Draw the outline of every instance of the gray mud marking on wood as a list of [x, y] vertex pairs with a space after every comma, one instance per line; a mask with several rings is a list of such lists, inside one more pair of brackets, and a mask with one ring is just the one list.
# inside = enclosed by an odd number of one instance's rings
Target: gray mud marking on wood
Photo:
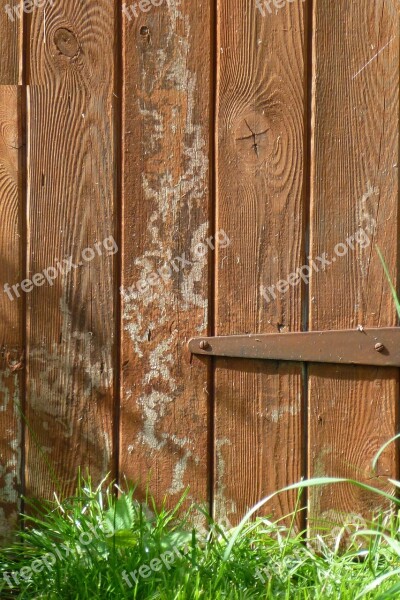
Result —
[[[209, 196], [210, 40], [210, 6], [185, 1], [175, 7], [166, 5], [131, 22], [124, 20], [124, 93], [123, 224], [122, 399], [120, 457], [121, 473], [136, 479], [140, 476], [144, 492], [149, 471], [151, 488], [159, 501], [167, 491], [173, 504], [189, 484], [191, 499], [205, 502], [209, 493], [208, 412], [207, 365], [198, 360], [191, 361], [185, 344], [193, 333], [206, 334], [208, 330], [208, 256], [195, 257], [193, 248], [209, 234]], [[127, 289], [139, 280], [147, 280], [149, 275], [182, 254], [192, 263], [181, 270], [172, 269], [171, 277], [148, 286], [142, 294]]]

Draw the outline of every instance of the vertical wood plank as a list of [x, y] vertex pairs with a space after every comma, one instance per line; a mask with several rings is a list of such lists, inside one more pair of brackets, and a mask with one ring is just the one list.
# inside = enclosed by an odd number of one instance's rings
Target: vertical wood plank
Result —
[[[115, 28], [113, 3], [105, 0], [89, 5], [68, 1], [47, 8], [45, 23], [43, 13], [32, 13], [31, 31], [28, 136], [29, 152], [28, 225], [29, 231], [28, 278], [50, 267], [59, 272], [52, 282], [45, 281], [27, 294], [28, 314], [27, 416], [32, 434], [27, 435], [26, 474], [29, 494], [45, 496], [53, 491], [57, 479], [63, 493], [71, 492], [79, 467], [89, 467], [95, 481], [112, 469], [113, 455], [113, 383], [115, 360], [115, 248], [112, 241], [116, 237], [114, 145], [114, 70]], [[75, 266], [70, 269], [65, 262], [69, 256]]]
[[135, 15], [123, 16], [123, 74], [124, 86], [123, 109], [123, 212], [121, 404], [120, 469], [122, 475], [141, 482], [139, 489], [145, 491], [147, 480], [158, 502], [167, 494], [172, 505], [190, 485], [189, 499], [206, 501], [209, 493], [209, 396], [207, 364], [194, 358], [192, 364], [186, 346], [188, 338], [208, 333], [209, 263], [212, 258], [210, 248], [202, 257], [197, 246], [208, 238], [210, 225], [209, 168], [211, 112], [210, 105], [211, 4], [183, 0], [179, 3], [163, 2]]
[[1, 225], [0, 246], [0, 425], [1, 436], [0, 441], [0, 542], [6, 541], [16, 526], [17, 516], [20, 509], [19, 497], [21, 493], [22, 457], [22, 426], [20, 412], [22, 401], [23, 379], [22, 375], [23, 371], [18, 365], [24, 362], [23, 349], [23, 299], [11, 299], [8, 287], [21, 280], [23, 272], [23, 233], [21, 169], [20, 159], [22, 150], [23, 138], [21, 114], [21, 89], [16, 86], [0, 86], [0, 221]]
[[21, 83], [22, 71], [22, 46], [23, 24], [22, 0], [18, 1], [2, 4], [0, 8], [0, 85], [17, 85]]
[[[223, 228], [233, 241], [229, 249], [218, 253], [217, 262], [216, 335], [302, 330], [301, 285], [290, 287], [286, 293], [274, 292], [275, 298], [265, 293], [264, 289], [284, 279], [304, 261], [304, 140], [306, 111], [305, 88], [306, 55], [305, 40], [305, 5], [301, 2], [288, 3], [282, 8], [270, 13], [261, 1], [261, 11], [254, 2], [220, 0], [218, 12], [217, 167], [217, 228]], [[303, 417], [301, 365], [278, 365], [264, 362], [216, 360], [215, 429], [216, 433], [215, 512], [219, 519], [233, 525], [250, 506], [269, 493], [300, 479], [303, 465]], [[294, 509], [296, 493], [278, 499], [265, 508], [265, 512], [281, 517]]]
[[[394, 305], [375, 246], [381, 246], [396, 285], [399, 259], [398, 159], [399, 153], [399, 54], [398, 19], [389, 4], [384, 0], [328, 3], [316, 0], [314, 14], [314, 54], [313, 127], [311, 248], [314, 258], [326, 252], [332, 264], [312, 274], [311, 284], [310, 323], [311, 329], [328, 329], [391, 326], [397, 323]], [[382, 444], [395, 434], [398, 423], [398, 372], [394, 369], [314, 365], [310, 369], [309, 394], [309, 476], [349, 476], [378, 486], [385, 485], [386, 476], [396, 477], [398, 466], [396, 448], [392, 444], [380, 458], [376, 478], [371, 469], [372, 458]], [[343, 514], [360, 514], [367, 516], [377, 504], [377, 498], [351, 486], [344, 485], [310, 491], [310, 524], [343, 520]], [[371, 243], [355, 243], [353, 251], [345, 242], [362, 227]], [[339, 255], [334, 251], [337, 243], [344, 243], [344, 247], [338, 247]]]

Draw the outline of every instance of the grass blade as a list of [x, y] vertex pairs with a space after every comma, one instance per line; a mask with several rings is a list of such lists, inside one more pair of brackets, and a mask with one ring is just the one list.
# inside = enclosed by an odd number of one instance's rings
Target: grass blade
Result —
[[376, 469], [377, 463], [382, 454], [390, 444], [400, 438], [400, 433], [394, 436], [390, 439], [384, 444], [381, 447], [374, 457], [372, 464], [372, 468], [375, 473]]
[[379, 247], [377, 245], [377, 252], [382, 263], [391, 291], [392, 295], [394, 299], [397, 312], [400, 320], [400, 301], [399, 299], [390, 274], [388, 268], [381, 251]]

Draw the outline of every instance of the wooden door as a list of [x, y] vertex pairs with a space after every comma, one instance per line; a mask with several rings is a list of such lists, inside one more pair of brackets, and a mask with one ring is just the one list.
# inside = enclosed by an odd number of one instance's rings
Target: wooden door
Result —
[[[216, 332], [220, 335], [394, 326], [398, 323], [394, 305], [376, 249], [380, 246], [397, 285], [399, 234], [398, 194], [399, 108], [398, 56], [398, 6], [388, 2], [292, 2], [268, 12], [269, 2], [262, 3], [263, 12], [248, 2], [219, 2], [218, 35], [216, 204], [217, 224], [233, 236], [228, 258], [218, 256], [216, 263]], [[215, 513], [233, 523], [258, 499], [303, 477], [324, 476], [351, 477], [387, 487], [387, 478], [398, 476], [398, 455], [393, 444], [380, 457], [377, 474], [372, 473], [372, 460], [379, 447], [398, 431], [398, 369], [219, 359], [215, 363]], [[377, 498], [349, 485], [310, 490], [304, 497], [310, 523], [331, 524], [351, 513], [366, 515], [377, 505]], [[277, 497], [264, 509], [277, 517], [294, 510], [296, 494]], [[292, 277], [299, 267], [304, 279]]]
[[[48, 1], [22, 9], [16, 1], [0, 13], [0, 36], [3, 60], [0, 69], [0, 431], [0, 533], [6, 537], [15, 526], [21, 493], [43, 497], [72, 492], [78, 467], [89, 467], [95, 480], [105, 477], [136, 480], [143, 495], [148, 485], [158, 501], [176, 502], [188, 485], [190, 501], [205, 502], [217, 519], [231, 526], [261, 497], [307, 476], [349, 476], [388, 488], [387, 478], [399, 478], [397, 448], [391, 444], [380, 457], [376, 474], [371, 472], [371, 460], [382, 444], [399, 431], [399, 369], [191, 356], [186, 343], [191, 337], [398, 326], [394, 303], [376, 249], [380, 247], [397, 288], [399, 269], [399, 0], [207, 0], [142, 0], [138, 5], [107, 0]], [[301, 502], [312, 528], [342, 519], [347, 513], [369, 515], [378, 499], [349, 485], [305, 492]], [[278, 519], [294, 511], [297, 493], [279, 495], [263, 510]], [[75, 265], [51, 278], [49, 271], [65, 259]], [[50, 276], [40, 285], [26, 283], [46, 271]], [[306, 525], [303, 510], [297, 526]]]

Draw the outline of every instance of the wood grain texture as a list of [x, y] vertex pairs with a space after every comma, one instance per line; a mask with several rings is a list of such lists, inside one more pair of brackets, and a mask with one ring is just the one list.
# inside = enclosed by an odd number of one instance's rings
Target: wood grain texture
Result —
[[18, 0], [9, 3], [3, 2], [0, 8], [0, 85], [17, 85], [21, 83], [23, 62], [22, 50], [23, 38], [23, 15], [22, 10], [14, 11], [15, 7], [22, 7], [23, 2]]
[[55, 484], [51, 478], [59, 481], [62, 493], [71, 492], [79, 467], [89, 467], [95, 481], [113, 469], [113, 387], [115, 360], [115, 293], [117, 284], [112, 240], [116, 235], [114, 144], [114, 13], [112, 3], [104, 0], [91, 5], [78, 5], [71, 1], [56, 4], [46, 12], [46, 26], [42, 14], [33, 13], [31, 25], [31, 52], [28, 130], [28, 229], [29, 233], [28, 277], [71, 257], [75, 266], [70, 271], [64, 262], [64, 270], [50, 285], [46, 281], [27, 295], [28, 315], [27, 416], [32, 433], [27, 434], [27, 489], [29, 494], [45, 496], [53, 491]]
[[[302, 402], [302, 382], [298, 364], [271, 362], [267, 368], [265, 361], [236, 359], [218, 359], [216, 369], [216, 430], [216, 471], [215, 510], [219, 521], [229, 526], [262, 498], [286, 485], [299, 481], [302, 470], [301, 452], [304, 442], [302, 424], [304, 409]], [[264, 513], [275, 518], [286, 516], [293, 510], [298, 494], [281, 494], [265, 506]], [[302, 518], [298, 518], [299, 526]]]
[[29, 64], [28, 71], [30, 85], [54, 86], [55, 82], [63, 82], [72, 92], [77, 88], [92, 93], [97, 89], [107, 92], [112, 88], [114, 77], [114, 56], [116, 52], [116, 19], [114, 3], [103, 0], [93, 3], [87, 2], [81, 3], [69, 0], [61, 2], [53, 2], [53, 5], [48, 4], [45, 11], [34, 11], [31, 18], [30, 35]]
[[[275, 285], [304, 262], [304, 184], [305, 76], [304, 3], [296, 2], [270, 14], [265, 9], [264, 17], [253, 2], [220, 0], [218, 12], [217, 161], [217, 228], [223, 228], [232, 240], [231, 246], [217, 254], [216, 313], [216, 335], [301, 330], [301, 286], [296, 286], [269, 302], [261, 295], [262, 287]], [[215, 516], [229, 524], [235, 523], [251, 505], [265, 495], [299, 479], [302, 474], [303, 419], [301, 367], [263, 362], [217, 360], [215, 411]], [[278, 518], [294, 509], [296, 494], [277, 499], [264, 509]]]
[[[314, 258], [326, 252], [332, 263], [313, 275], [311, 282], [310, 325], [312, 329], [354, 329], [358, 326], [392, 326], [397, 324], [395, 308], [375, 246], [380, 245], [396, 285], [399, 259], [398, 159], [399, 153], [399, 54], [398, 21], [386, 2], [359, 0], [355, 2], [315, 3], [314, 24], [313, 141], [312, 175], [311, 247]], [[309, 475], [349, 476], [378, 485], [385, 485], [387, 476], [397, 477], [398, 458], [395, 446], [390, 446], [380, 459], [376, 479], [371, 471], [371, 462], [379, 447], [396, 433], [398, 424], [398, 370], [364, 367], [311, 366], [310, 371], [309, 394]], [[356, 513], [368, 516], [377, 499], [358, 489], [343, 486], [310, 492], [310, 523], [343, 519], [343, 514]], [[354, 249], [340, 247], [338, 256], [334, 250], [336, 243], [343, 243], [362, 227], [371, 243], [353, 243]]]
[[[124, 67], [123, 130], [123, 200], [122, 317], [120, 475], [140, 482], [139, 490], [145, 491], [147, 479], [158, 503], [168, 494], [168, 503], [174, 503], [189, 485], [189, 499], [203, 502], [209, 499], [209, 396], [207, 363], [194, 358], [191, 364], [186, 343], [191, 336], [208, 333], [208, 275], [211, 250], [201, 257], [195, 248], [208, 237], [210, 227], [209, 178], [211, 17], [209, 4], [183, 0], [179, 4], [167, 2], [135, 17], [123, 17], [123, 63]], [[163, 269], [164, 279], [156, 274], [157, 269]]]
[[22, 299], [11, 299], [5, 289], [6, 284], [12, 285], [21, 280], [23, 269], [23, 217], [21, 158], [23, 138], [21, 109], [22, 95], [21, 89], [15, 86], [0, 86], [0, 220], [1, 226], [0, 247], [0, 433], [0, 542], [5, 541], [16, 526], [17, 514], [20, 509], [19, 495], [21, 494], [22, 456], [22, 426], [20, 412], [22, 401], [23, 379], [23, 370], [17, 367], [23, 356], [23, 313], [24, 307]]

